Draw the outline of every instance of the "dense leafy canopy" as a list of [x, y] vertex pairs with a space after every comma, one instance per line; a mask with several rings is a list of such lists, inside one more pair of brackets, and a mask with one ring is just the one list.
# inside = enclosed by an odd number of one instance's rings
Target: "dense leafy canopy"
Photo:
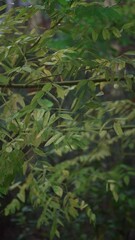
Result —
[[[40, 228], [45, 225], [45, 237], [60, 237], [60, 231], [65, 238], [88, 240], [91, 233], [91, 239], [123, 239], [135, 226], [132, 212], [135, 208], [134, 191], [134, 179], [135, 119], [135, 93], [134, 70], [135, 61], [134, 40], [134, 25], [135, 1], [90, 1], [47, 0], [36, 2], [32, 1], [33, 6], [12, 8], [8, 12], [1, 14], [0, 33], [0, 85], [1, 89], [0, 96], [0, 136], [1, 144], [0, 167], [0, 186], [1, 200], [10, 194], [10, 202], [2, 208], [2, 214], [15, 216], [16, 220], [21, 219], [21, 224], [31, 224], [31, 218], [36, 218], [33, 224]], [[66, 225], [69, 221], [67, 228], [71, 229], [70, 221], [74, 221], [75, 238], [66, 231]], [[79, 231], [79, 226], [84, 226], [84, 230]], [[1, 6], [0, 11], [4, 10], [5, 6]], [[92, 227], [89, 229], [88, 218]], [[27, 239], [23, 236], [18, 239]]]

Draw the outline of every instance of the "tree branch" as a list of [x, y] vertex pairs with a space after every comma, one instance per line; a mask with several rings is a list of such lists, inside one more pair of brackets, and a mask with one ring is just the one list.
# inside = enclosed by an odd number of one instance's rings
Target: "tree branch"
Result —
[[[32, 88], [41, 89], [47, 82], [51, 82], [55, 84], [57, 84], [63, 86], [74, 86], [83, 81], [87, 81], [89, 82], [91, 81], [95, 83], [109, 82], [113, 82], [111, 80], [103, 79], [94, 79], [90, 78], [92, 79], [84, 79], [78, 80], [62, 81], [61, 82], [59, 81], [55, 82], [48, 80], [46, 82], [42, 82], [38, 84], [16, 84], [12, 83], [6, 84], [0, 84], [0, 88]], [[120, 78], [122, 79], [114, 79], [114, 81], [123, 81], [127, 80], [124, 78]], [[130, 78], [133, 80], [134, 80], [134, 78]], [[39, 80], [38, 78], [37, 80]]]

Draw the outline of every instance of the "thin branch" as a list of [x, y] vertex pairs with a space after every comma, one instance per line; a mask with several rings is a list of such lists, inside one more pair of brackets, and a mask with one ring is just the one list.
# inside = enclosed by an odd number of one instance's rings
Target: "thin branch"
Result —
[[[34, 88], [41, 89], [47, 82], [51, 82], [55, 84], [57, 84], [63, 86], [75, 86], [79, 83], [83, 81], [89, 81], [89, 82], [91, 81], [95, 83], [109, 82], [107, 83], [111, 82], [111, 80], [103, 79], [94, 79], [90, 78], [92, 79], [84, 79], [78, 80], [62, 81], [64, 82], [60, 81], [62, 82], [59, 81], [55, 82], [48, 80], [47, 81], [36, 84], [18, 84], [10, 83], [6, 85], [7, 84], [0, 84], [0, 88]], [[113, 81], [123, 81], [127, 79], [124, 78], [120, 78], [122, 79], [116, 79]], [[133, 80], [135, 79], [133, 78], [132, 78]], [[39, 80], [38, 78], [37, 80]]]
[[[67, 128], [61, 128], [64, 126], [58, 126], [60, 127], [59, 130], [62, 131], [60, 130], [64, 131], [75, 132], [85, 132], [83, 133], [87, 132], [85, 133], [92, 132], [100, 132], [101, 130], [101, 128], [94, 128], [94, 127], [90, 130], [81, 129], [69, 128], [71, 127]], [[126, 126], [122, 126], [120, 127], [124, 130], [135, 129], [135, 125], [124, 125]], [[102, 128], [102, 132], [104, 130], [109, 131], [110, 130], [114, 130], [115, 131], [113, 126], [110, 126]]]
[[60, 18], [50, 29], [53, 29], [61, 23], [64, 18], [64, 16]]

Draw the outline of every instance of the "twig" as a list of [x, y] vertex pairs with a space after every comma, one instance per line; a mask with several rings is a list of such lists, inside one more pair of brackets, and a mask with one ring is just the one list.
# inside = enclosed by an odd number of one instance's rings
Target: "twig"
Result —
[[[111, 82], [111, 80], [103, 79], [94, 79], [90, 78], [92, 79], [88, 79], [74, 80], [60, 82], [60, 81], [55, 82], [48, 80], [47, 81], [36, 84], [16, 84], [12, 83], [6, 84], [0, 84], [0, 88], [35, 88], [39, 89], [43, 87], [46, 83], [51, 82], [55, 84], [57, 84], [63, 86], [74, 86], [83, 81], [87, 81], [89, 82], [91, 81], [95, 83], [109, 82], [107, 83]], [[113, 81], [123, 81], [127, 80], [124, 78], [120, 78], [122, 79], [116, 79]], [[135, 79], [133, 78], [132, 78], [133, 80]]]

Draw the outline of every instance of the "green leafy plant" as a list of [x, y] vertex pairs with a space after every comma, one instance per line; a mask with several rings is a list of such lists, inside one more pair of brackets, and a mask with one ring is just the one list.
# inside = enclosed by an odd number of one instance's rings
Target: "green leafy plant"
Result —
[[[134, 118], [135, 114], [134, 105], [134, 52], [133, 48], [134, 18], [133, 2], [129, 1], [123, 4], [118, 1], [48, 1], [32, 4], [34, 6], [13, 8], [7, 13], [3, 14], [0, 26], [0, 86], [1, 90], [0, 97], [1, 104], [0, 111], [0, 136], [1, 144], [0, 167], [0, 192], [6, 199], [7, 194], [13, 195], [6, 206], [2, 206], [2, 214], [13, 217], [23, 225], [25, 221], [32, 219], [33, 215], [27, 216], [28, 212], [34, 212], [36, 220], [33, 224], [41, 230], [44, 225], [47, 233], [43, 236], [51, 239], [64, 237], [64, 239], [89, 239], [90, 234], [92, 239], [124, 239], [131, 233], [134, 228], [133, 210], [135, 206], [134, 196], [134, 145], [135, 125]], [[43, 29], [42, 22], [40, 27], [35, 20], [37, 15], [42, 17], [46, 23]], [[74, 233], [65, 229], [71, 228], [72, 221], [75, 223]], [[86, 224], [84, 231], [80, 232], [80, 226]], [[23, 235], [21, 239], [25, 239], [28, 237]]]

